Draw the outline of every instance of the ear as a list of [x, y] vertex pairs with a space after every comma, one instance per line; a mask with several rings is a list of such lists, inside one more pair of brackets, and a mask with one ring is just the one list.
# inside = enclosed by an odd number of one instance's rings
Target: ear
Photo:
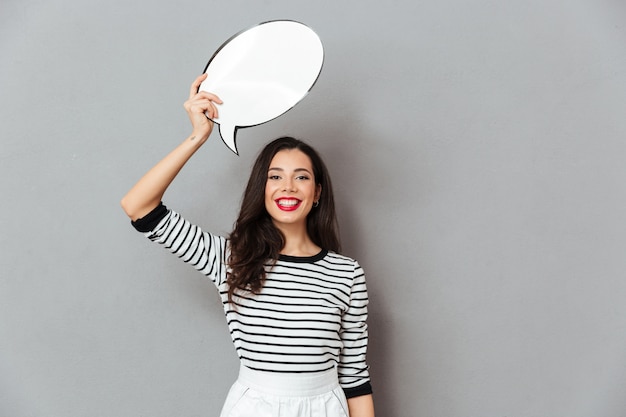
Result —
[[317, 184], [316, 188], [315, 197], [315, 201], [319, 201], [319, 200], [321, 196], [322, 188], [321, 184]]

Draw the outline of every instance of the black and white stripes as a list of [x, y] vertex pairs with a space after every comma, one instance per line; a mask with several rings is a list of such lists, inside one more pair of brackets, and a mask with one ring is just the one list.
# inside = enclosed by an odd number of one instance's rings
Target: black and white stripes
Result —
[[175, 211], [162, 211], [164, 216], [153, 230], [144, 233], [151, 240], [161, 244], [212, 280], [219, 290], [231, 336], [242, 364], [254, 370], [290, 373], [309, 373], [322, 371], [337, 367], [340, 383], [345, 390], [369, 386], [369, 374], [366, 362], [367, 340], [367, 327], [366, 323], [368, 298], [363, 270], [357, 262], [345, 256], [325, 251], [313, 257], [294, 257], [281, 255], [275, 265], [267, 264], [268, 274], [260, 294], [238, 293], [232, 305], [228, 302], [226, 280], [228, 249], [227, 239], [209, 234], [184, 219]]

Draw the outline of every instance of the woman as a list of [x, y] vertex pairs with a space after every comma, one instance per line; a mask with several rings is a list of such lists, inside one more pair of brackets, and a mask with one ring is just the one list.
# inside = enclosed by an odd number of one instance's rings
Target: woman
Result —
[[228, 239], [204, 232], [164, 206], [161, 201], [166, 189], [189, 159], [209, 137], [213, 127], [212, 119], [218, 115], [217, 105], [223, 102], [214, 94], [197, 91], [206, 74], [194, 80], [185, 108], [192, 124], [192, 134], [166, 157], [147, 172], [122, 200], [122, 206], [136, 228], [152, 240], [161, 244], [211, 279], [220, 291], [229, 328], [241, 363], [239, 378], [232, 387], [222, 410], [221, 417], [272, 416], [297, 417], [374, 417], [371, 385], [365, 358], [367, 347], [367, 295], [363, 271], [357, 262], [340, 254], [331, 182], [323, 162], [311, 147], [293, 138], [281, 138], [269, 143], [260, 154], [252, 170], [235, 227]]

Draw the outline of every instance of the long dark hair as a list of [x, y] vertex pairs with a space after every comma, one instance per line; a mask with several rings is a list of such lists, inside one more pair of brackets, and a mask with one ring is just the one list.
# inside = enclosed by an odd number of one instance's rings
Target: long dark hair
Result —
[[272, 159], [279, 151], [297, 149], [306, 154], [311, 159], [316, 185], [321, 185], [321, 193], [318, 206], [313, 208], [307, 217], [307, 232], [312, 241], [321, 248], [335, 252], [340, 252], [340, 242], [331, 181], [326, 166], [317, 152], [303, 141], [290, 137], [281, 137], [269, 143], [259, 154], [253, 166], [248, 183], [243, 196], [240, 212], [230, 236], [230, 255], [228, 261], [230, 269], [227, 276], [228, 298], [231, 303], [236, 290], [250, 291], [256, 293], [262, 288], [266, 275], [266, 265], [276, 261], [285, 243], [284, 236], [274, 225], [265, 207], [265, 190], [268, 172]]

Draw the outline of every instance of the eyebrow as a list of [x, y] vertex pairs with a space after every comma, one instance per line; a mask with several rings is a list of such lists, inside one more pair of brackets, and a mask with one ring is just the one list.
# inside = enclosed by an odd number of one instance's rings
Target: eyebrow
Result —
[[[312, 174], [308, 169], [304, 168], [297, 168], [293, 171], [296, 172], [306, 172], [312, 175]], [[271, 167], [267, 170], [270, 171], [274, 171], [272, 170], [284, 172], [285, 171], [283, 168], [277, 167]]]

